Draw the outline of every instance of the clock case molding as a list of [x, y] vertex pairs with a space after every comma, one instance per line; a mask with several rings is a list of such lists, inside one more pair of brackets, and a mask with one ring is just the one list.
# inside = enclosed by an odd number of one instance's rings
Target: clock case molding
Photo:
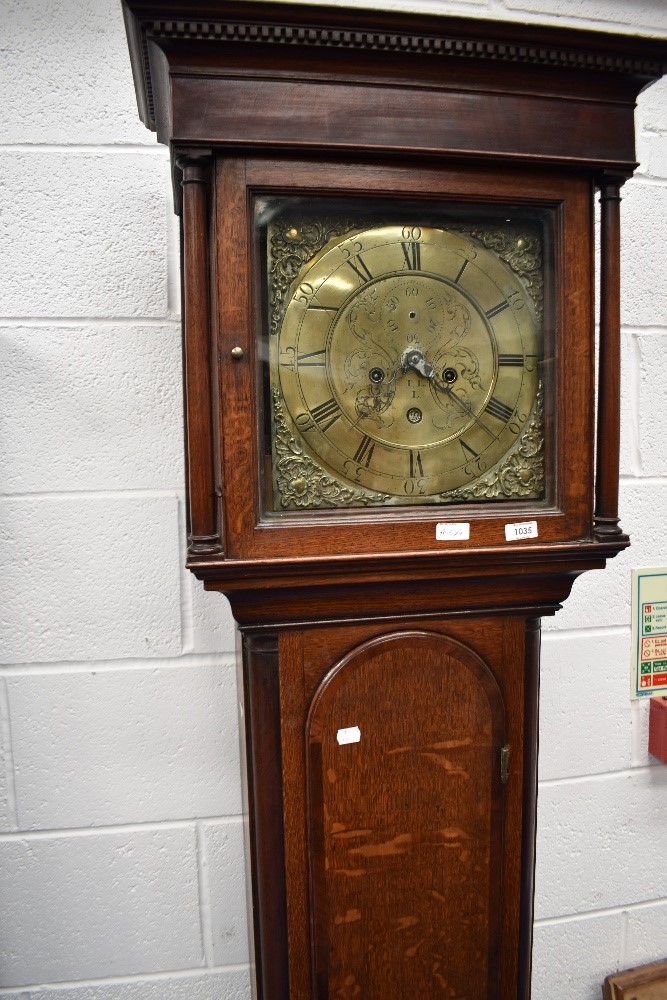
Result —
[[[550, 608], [563, 599], [579, 571], [599, 567], [628, 542], [618, 525], [618, 466], [620, 409], [619, 204], [621, 186], [636, 168], [633, 114], [637, 93], [664, 73], [665, 41], [530, 25], [279, 4], [132, 2], [123, 5], [140, 114], [173, 153], [175, 202], [183, 221], [185, 384], [190, 568], [209, 586], [235, 593], [240, 621], [255, 592], [296, 587], [342, 587], [351, 612], [358, 601], [349, 588], [370, 579], [430, 581], [503, 574], [551, 576]], [[333, 513], [284, 520], [261, 518], [258, 476], [260, 437], [252, 415], [259, 393], [251, 292], [255, 266], [250, 237], [252, 191], [401, 195], [530, 201], [556, 206], [560, 231], [556, 241], [562, 280], [557, 312], [562, 343], [555, 359], [555, 497], [532, 513], [528, 503], [496, 511], [488, 507], [422, 508], [405, 531], [402, 512]], [[594, 412], [594, 189], [601, 191], [601, 296], [598, 407]], [[474, 522], [469, 543], [435, 543], [434, 523], [445, 519]], [[539, 515], [539, 539], [510, 546], [504, 541], [504, 523]], [[234, 346], [245, 352], [240, 364], [230, 357]], [[268, 598], [264, 612], [282, 621]]]
[[[598, 568], [630, 543], [618, 521], [620, 393], [620, 198], [622, 185], [635, 170], [634, 111], [637, 94], [667, 71], [665, 40], [502, 22], [271, 3], [125, 0], [123, 6], [141, 118], [172, 151], [175, 206], [182, 219], [185, 418], [189, 567], [209, 589], [225, 593], [242, 634], [243, 692], [257, 996], [265, 1000], [325, 1000], [337, 973], [329, 945], [341, 931], [330, 921], [326, 894], [340, 891], [324, 874], [332, 847], [321, 818], [333, 793], [319, 782], [324, 721], [345, 694], [337, 686], [343, 677], [365, 710], [389, 696], [401, 706], [409, 694], [417, 725], [428, 727], [440, 677], [476, 678], [494, 706], [494, 746], [482, 753], [512, 752], [489, 791], [492, 845], [485, 871], [494, 901], [481, 928], [485, 983], [475, 993], [487, 1000], [529, 998], [533, 903], [540, 616], [555, 613], [581, 571]], [[546, 461], [554, 484], [545, 501], [352, 511], [317, 511], [277, 518], [262, 516], [258, 408], [262, 393], [255, 324], [258, 265], [252, 242], [252, 197], [266, 192], [536, 205], [553, 210], [557, 350], [550, 360], [555, 388]], [[471, 522], [469, 542], [435, 542], [438, 521]], [[505, 542], [504, 523], [537, 519], [538, 538]], [[596, 216], [600, 226], [600, 311], [594, 310]], [[416, 699], [402, 670], [407, 655], [414, 655]], [[412, 989], [387, 982], [383, 995]], [[444, 801], [434, 779], [430, 805]]]

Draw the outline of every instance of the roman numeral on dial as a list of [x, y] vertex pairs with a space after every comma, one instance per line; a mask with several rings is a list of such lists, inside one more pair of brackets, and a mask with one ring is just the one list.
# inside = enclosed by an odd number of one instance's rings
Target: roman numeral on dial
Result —
[[463, 451], [466, 462], [470, 461], [471, 459], [475, 459], [479, 458], [479, 454], [462, 439], [459, 439], [459, 442]]
[[309, 366], [324, 366], [326, 351], [325, 349], [315, 351], [306, 353], [297, 356], [297, 360], [300, 367]]
[[491, 397], [485, 411], [502, 422], [507, 423], [511, 417], [513, 412], [513, 408], [493, 397]]
[[420, 452], [410, 450], [409, 455], [409, 474], [410, 478], [423, 477], [424, 473], [422, 461]]
[[509, 307], [509, 302], [504, 300], [498, 304], [490, 309], [486, 311], [485, 315], [490, 319], [494, 317]]
[[417, 242], [402, 242], [401, 244], [407, 268], [411, 270], [419, 270], [421, 267], [421, 245]]
[[375, 445], [374, 440], [367, 435], [363, 437], [363, 438], [354, 456], [354, 460], [358, 465], [363, 465], [367, 468], [369, 467], [372, 457]]
[[373, 276], [360, 254], [358, 254], [354, 260], [348, 260], [347, 262], [352, 269], [356, 274], [362, 284], [370, 280], [372, 280]]
[[341, 409], [335, 399], [331, 398], [311, 409], [310, 411], [313, 418], [320, 427], [322, 431], [326, 431], [338, 420], [342, 413]]
[[498, 363], [500, 366], [515, 367], [523, 367], [525, 359], [523, 354], [498, 354]]
[[469, 262], [468, 259], [464, 259], [456, 276], [454, 279], [454, 282], [457, 283], [461, 280], [467, 267]]

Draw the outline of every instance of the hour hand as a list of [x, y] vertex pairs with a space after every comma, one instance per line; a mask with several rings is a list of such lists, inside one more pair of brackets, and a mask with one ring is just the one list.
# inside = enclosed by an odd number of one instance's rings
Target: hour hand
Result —
[[410, 368], [423, 377], [432, 380], [435, 376], [435, 369], [426, 360], [422, 352], [416, 349], [409, 349], [404, 352], [402, 359], [402, 367], [404, 371]]

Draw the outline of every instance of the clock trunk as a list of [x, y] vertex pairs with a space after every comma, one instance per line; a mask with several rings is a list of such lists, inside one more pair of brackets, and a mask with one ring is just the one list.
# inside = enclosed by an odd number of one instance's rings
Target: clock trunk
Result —
[[534, 836], [539, 620], [520, 616], [481, 616], [464, 623], [453, 618], [309, 628], [271, 635], [245, 631], [243, 679], [255, 914], [255, 947], [260, 995], [275, 998], [437, 997], [447, 990], [471, 1000], [506, 1000], [528, 994], [532, 924], [532, 864]]

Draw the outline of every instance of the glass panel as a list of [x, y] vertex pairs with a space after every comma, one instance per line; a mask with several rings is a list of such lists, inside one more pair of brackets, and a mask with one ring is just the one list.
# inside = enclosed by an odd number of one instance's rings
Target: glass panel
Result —
[[279, 197], [256, 199], [255, 216], [262, 271], [260, 350], [264, 391], [264, 511], [274, 513], [423, 505], [548, 501], [554, 490], [545, 459], [545, 410], [550, 409], [554, 387], [546, 382], [545, 326], [553, 331], [553, 317], [545, 317], [545, 254], [551, 258], [551, 214], [549, 209], [496, 205]]

